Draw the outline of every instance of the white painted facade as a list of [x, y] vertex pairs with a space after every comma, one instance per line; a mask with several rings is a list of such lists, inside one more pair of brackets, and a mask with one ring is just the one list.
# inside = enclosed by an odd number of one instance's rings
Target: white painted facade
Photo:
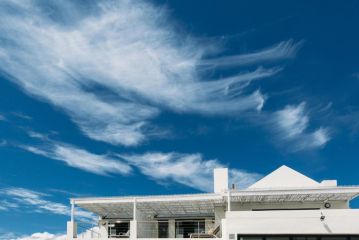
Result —
[[67, 239], [114, 239], [123, 238], [131, 240], [140, 239], [153, 239], [165, 238], [169, 239], [200, 238], [214, 238], [246, 240], [271, 240], [275, 236], [280, 240], [330, 240], [331, 235], [338, 238], [333, 240], [359, 240], [359, 209], [350, 209], [348, 202], [359, 195], [359, 186], [337, 186], [337, 180], [326, 180], [318, 182], [286, 166], [282, 166], [246, 189], [238, 190], [228, 188], [228, 169], [214, 169], [214, 192], [204, 194], [121, 197], [87, 198], [71, 199], [72, 206], [80, 207], [100, 216], [96, 227], [84, 235], [77, 234], [79, 224], [74, 210], [70, 221], [67, 225], [68, 229]]

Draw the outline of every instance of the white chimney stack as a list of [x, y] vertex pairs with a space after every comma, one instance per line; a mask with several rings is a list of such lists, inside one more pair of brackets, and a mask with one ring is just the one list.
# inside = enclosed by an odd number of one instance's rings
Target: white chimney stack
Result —
[[228, 169], [226, 168], [215, 168], [214, 171], [214, 193], [220, 193], [224, 192], [228, 190]]

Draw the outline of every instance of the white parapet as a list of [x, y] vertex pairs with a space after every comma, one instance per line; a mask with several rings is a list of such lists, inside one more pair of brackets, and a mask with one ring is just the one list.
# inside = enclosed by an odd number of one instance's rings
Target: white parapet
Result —
[[332, 209], [328, 210], [323, 209], [319, 210], [292, 210], [270, 211], [238, 211], [226, 212], [227, 230], [227, 235], [234, 234], [306, 234], [359, 234], [359, 210], [349, 209]]

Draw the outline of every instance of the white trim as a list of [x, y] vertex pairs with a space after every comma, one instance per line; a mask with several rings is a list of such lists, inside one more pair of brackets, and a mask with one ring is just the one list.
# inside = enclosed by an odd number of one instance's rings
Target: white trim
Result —
[[73, 200], [75, 204], [82, 204], [103, 203], [132, 203], [134, 198], [136, 198], [137, 203], [163, 202], [167, 202], [190, 201], [204, 201], [209, 200], [216, 201], [222, 201], [222, 194], [207, 193], [209, 194], [197, 194], [175, 195], [170, 195], [148, 196], [144, 196], [122, 197], [105, 197], [83, 198], [71, 198], [72, 202]]

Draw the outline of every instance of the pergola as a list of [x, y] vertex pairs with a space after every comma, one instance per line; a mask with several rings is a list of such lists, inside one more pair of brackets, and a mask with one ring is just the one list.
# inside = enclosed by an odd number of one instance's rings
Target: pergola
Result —
[[134, 209], [139, 210], [142, 214], [155, 216], [159, 218], [172, 217], [201, 217], [214, 216], [214, 206], [223, 206], [223, 197], [219, 194], [193, 194], [189, 195], [178, 195], [150, 196], [117, 197], [101, 198], [90, 198], [72, 199], [72, 204], [94, 213], [104, 218], [136, 219], [136, 212]]
[[232, 190], [219, 194], [214, 193], [200, 194], [176, 195], [144, 196], [122, 197], [81, 198], [77, 198], [71, 199], [72, 208], [72, 212], [71, 216], [73, 221], [74, 209], [75, 205], [80, 207], [104, 218], [111, 219], [111, 218], [126, 219], [136, 219], [137, 210], [146, 215], [156, 216], [157, 218], [178, 217], [214, 217], [214, 210], [216, 206], [226, 207], [230, 210], [230, 203], [241, 202], [239, 203], [262, 202], [297, 202], [326, 201], [351, 200], [359, 195], [359, 187], [354, 186], [352, 187], [319, 187], [310, 189], [306, 188], [271, 189], [256, 189]]

